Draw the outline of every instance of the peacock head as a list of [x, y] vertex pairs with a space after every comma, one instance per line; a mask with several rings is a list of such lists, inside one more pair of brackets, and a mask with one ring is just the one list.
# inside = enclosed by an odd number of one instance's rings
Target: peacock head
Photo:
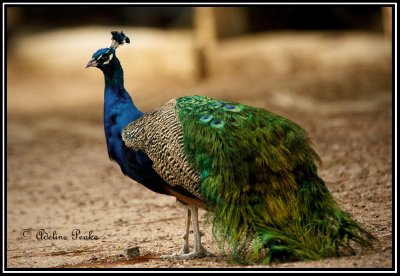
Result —
[[111, 32], [112, 36], [112, 39], [111, 37], [112, 42], [111, 46], [108, 48], [103, 48], [96, 51], [93, 55], [90, 61], [87, 63], [86, 68], [91, 67], [96, 67], [103, 70], [107, 68], [116, 58], [116, 54], [115, 56], [116, 50], [117, 48], [125, 43], [130, 43], [130, 39], [122, 32], [113, 31]]

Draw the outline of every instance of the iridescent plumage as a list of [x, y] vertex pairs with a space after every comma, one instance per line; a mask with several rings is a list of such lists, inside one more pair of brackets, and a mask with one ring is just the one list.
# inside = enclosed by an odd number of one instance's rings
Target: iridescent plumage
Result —
[[[123, 173], [156, 192], [174, 196], [187, 207], [187, 221], [182, 252], [184, 257], [197, 257], [207, 255], [201, 243], [197, 220], [197, 208], [204, 208], [213, 224], [213, 233], [222, 248], [228, 247], [234, 259], [247, 263], [263, 262], [268, 263], [273, 260], [312, 260], [337, 255], [341, 252], [352, 252], [351, 239], [363, 246], [371, 246], [372, 236], [360, 226], [345, 212], [338, 207], [323, 181], [317, 174], [318, 157], [305, 131], [295, 123], [283, 117], [263, 109], [201, 96], [188, 96], [175, 99], [147, 113], [140, 112], [133, 103], [129, 95], [123, 87], [123, 72], [113, 47], [96, 53], [90, 63], [104, 71], [106, 87], [105, 92], [105, 114], [104, 120], [107, 145], [110, 157], [119, 163]], [[195, 232], [195, 251], [188, 254], [188, 227], [191, 215]], [[113, 41], [127, 41], [122, 33], [112, 33], [119, 38]]]

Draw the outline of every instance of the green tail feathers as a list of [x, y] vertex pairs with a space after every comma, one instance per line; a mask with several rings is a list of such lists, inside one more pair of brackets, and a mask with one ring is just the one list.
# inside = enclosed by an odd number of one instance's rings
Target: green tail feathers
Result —
[[320, 162], [304, 130], [292, 121], [262, 109], [238, 104], [225, 102], [201, 96], [177, 98], [176, 108], [184, 130], [184, 146], [189, 162], [195, 166], [200, 173], [200, 192], [208, 207], [213, 225], [213, 234], [224, 249], [226, 244], [236, 260], [245, 263], [263, 262], [268, 263], [274, 260], [314, 260], [326, 257], [337, 256], [343, 251], [352, 252], [351, 240], [363, 246], [371, 246], [371, 236], [344, 212], [339, 209], [322, 179], [318, 177], [316, 163]]

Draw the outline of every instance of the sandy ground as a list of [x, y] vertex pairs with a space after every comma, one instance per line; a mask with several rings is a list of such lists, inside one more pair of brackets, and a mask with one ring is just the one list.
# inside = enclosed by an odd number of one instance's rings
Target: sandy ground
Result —
[[[7, 85], [7, 189], [6, 267], [14, 268], [244, 268], [232, 262], [214, 246], [209, 225], [201, 223], [204, 246], [216, 256], [203, 259], [187, 260], [160, 260], [160, 255], [179, 252], [184, 223], [183, 212], [172, 197], [155, 194], [124, 176], [116, 164], [108, 159], [102, 125], [102, 108], [103, 80], [99, 70], [80, 70], [90, 57], [90, 53], [79, 64], [79, 71], [63, 71], [63, 67], [35, 69], [19, 56], [9, 58]], [[296, 44], [292, 35], [274, 35], [251, 37], [224, 42], [216, 59], [218, 66], [216, 76], [205, 81], [165, 79], [155, 77], [156, 81], [146, 81], [133, 77], [126, 79], [126, 86], [140, 109], [147, 111], [177, 96], [192, 94], [202, 94], [262, 107], [288, 117], [303, 126], [308, 132], [323, 162], [318, 171], [340, 205], [377, 237], [378, 241], [373, 249], [366, 251], [357, 250], [357, 255], [309, 262], [274, 263], [269, 266], [258, 265], [245, 267], [253, 269], [300, 268], [371, 268], [388, 269], [393, 267], [392, 228], [392, 115], [392, 80], [390, 44], [378, 35], [355, 34], [305, 35], [304, 42]], [[124, 248], [139, 247], [140, 257], [131, 259], [124, 256]], [[57, 239], [44, 239], [45, 233]], [[123, 64], [134, 63], [134, 60], [123, 60]], [[203, 211], [200, 220], [205, 221]], [[81, 233], [74, 236], [75, 229]]]

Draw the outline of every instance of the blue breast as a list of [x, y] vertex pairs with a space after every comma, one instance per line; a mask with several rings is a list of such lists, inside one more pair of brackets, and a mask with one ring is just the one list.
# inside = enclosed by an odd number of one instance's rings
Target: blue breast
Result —
[[122, 139], [122, 131], [125, 126], [141, 117], [143, 113], [136, 109], [131, 99], [127, 93], [108, 93], [106, 92], [105, 99], [104, 118], [104, 126], [108, 153], [110, 158], [118, 163], [123, 173], [138, 182], [155, 192], [161, 193], [165, 193], [162, 187], [166, 185], [170, 186], [157, 174], [152, 167], [152, 161], [143, 151], [134, 151], [131, 149], [126, 147]]
[[121, 167], [122, 172], [151, 190], [158, 193], [167, 194], [163, 187], [167, 186], [170, 187], [170, 185], [161, 178], [155, 171], [152, 166], [153, 163], [149, 157], [143, 152], [139, 150], [135, 151], [123, 145], [123, 149], [124, 163]]

